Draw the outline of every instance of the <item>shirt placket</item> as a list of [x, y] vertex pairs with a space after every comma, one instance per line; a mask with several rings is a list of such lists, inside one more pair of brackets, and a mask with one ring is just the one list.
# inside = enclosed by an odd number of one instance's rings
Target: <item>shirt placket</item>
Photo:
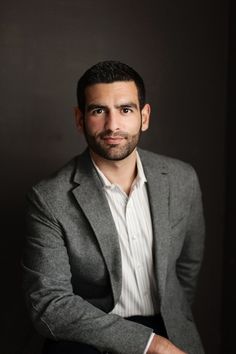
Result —
[[125, 218], [126, 216], [127, 233], [129, 240], [130, 249], [130, 253], [132, 258], [133, 269], [135, 276], [137, 287], [139, 290], [139, 295], [141, 298], [146, 294], [140, 292], [143, 287], [142, 286], [143, 260], [139, 251], [139, 242], [137, 233], [137, 229], [135, 225], [137, 217], [135, 213], [135, 209], [133, 204], [134, 202], [132, 197], [131, 195], [127, 202], [126, 209], [126, 211]]

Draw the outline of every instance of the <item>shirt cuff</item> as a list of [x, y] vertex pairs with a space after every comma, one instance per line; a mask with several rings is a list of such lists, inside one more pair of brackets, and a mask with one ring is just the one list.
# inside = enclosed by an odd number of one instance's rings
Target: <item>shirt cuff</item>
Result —
[[146, 354], [148, 350], [153, 338], [155, 335], [155, 333], [153, 333], [151, 334], [146, 346], [143, 354]]

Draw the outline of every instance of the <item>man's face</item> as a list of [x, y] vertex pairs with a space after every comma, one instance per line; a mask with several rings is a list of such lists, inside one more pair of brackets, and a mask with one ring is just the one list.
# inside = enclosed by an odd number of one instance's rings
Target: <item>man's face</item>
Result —
[[104, 83], [88, 86], [85, 92], [86, 102], [84, 116], [78, 109], [77, 114], [77, 125], [84, 133], [89, 147], [94, 154], [108, 160], [121, 160], [130, 155], [138, 144], [140, 133], [148, 128], [150, 109], [149, 105], [145, 105], [141, 112], [140, 110], [137, 89], [134, 82], [130, 81], [126, 82], [120, 81], [108, 84]]

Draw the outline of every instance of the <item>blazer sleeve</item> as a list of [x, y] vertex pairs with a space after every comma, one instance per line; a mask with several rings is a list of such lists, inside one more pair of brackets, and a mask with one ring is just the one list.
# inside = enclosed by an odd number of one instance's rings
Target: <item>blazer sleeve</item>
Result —
[[190, 205], [187, 221], [186, 235], [180, 257], [177, 261], [176, 267], [177, 275], [181, 284], [185, 291], [188, 300], [191, 305], [194, 299], [195, 290], [197, 282], [198, 274], [201, 266], [203, 255], [204, 247], [205, 231], [205, 227], [203, 211], [201, 191], [200, 188], [198, 178], [194, 169], [191, 167], [191, 178]]
[[97, 308], [81, 297], [73, 293], [71, 278], [70, 264], [67, 252], [67, 246], [63, 237], [63, 230], [59, 221], [55, 217], [44, 199], [35, 188], [31, 192], [28, 196], [28, 206], [26, 222], [27, 228], [27, 234], [22, 262], [23, 270], [23, 286], [27, 305], [33, 322], [36, 328], [42, 336], [58, 340], [65, 340], [86, 343], [95, 347], [102, 352], [106, 351], [119, 354], [139, 354], [143, 353], [152, 331], [150, 328], [138, 324], [124, 319], [114, 314], [108, 314]]

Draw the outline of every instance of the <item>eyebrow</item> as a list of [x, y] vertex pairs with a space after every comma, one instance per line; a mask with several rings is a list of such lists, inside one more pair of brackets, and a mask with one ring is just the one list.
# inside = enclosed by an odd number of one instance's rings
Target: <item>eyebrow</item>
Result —
[[[133, 108], [137, 110], [138, 110], [138, 105], [136, 103], [130, 102], [126, 102], [128, 103], [124, 103], [117, 105], [115, 105], [115, 108]], [[100, 104], [89, 104], [87, 107], [87, 112], [90, 112], [95, 109], [103, 109], [107, 110], [108, 108], [108, 106]]]
[[129, 103], [126, 103], [114, 106], [117, 108], [126, 108], [124, 107], [138, 109], [138, 105], [137, 104], [132, 102], [127, 102]]

